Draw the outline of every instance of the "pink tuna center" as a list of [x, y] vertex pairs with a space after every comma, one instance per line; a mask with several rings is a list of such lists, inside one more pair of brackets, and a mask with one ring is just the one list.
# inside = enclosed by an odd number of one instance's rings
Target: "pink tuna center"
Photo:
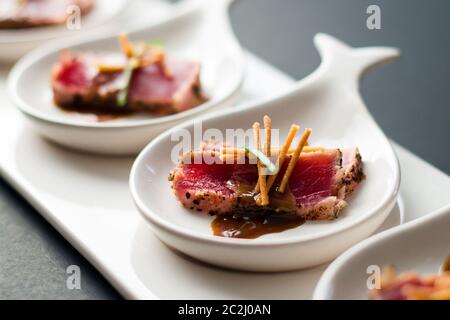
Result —
[[290, 190], [295, 197], [297, 206], [306, 205], [312, 205], [327, 197], [334, 195], [335, 191], [333, 180], [335, 173], [334, 163], [335, 157], [334, 155], [326, 154], [319, 154], [312, 157], [301, 157], [294, 168], [289, 181]]

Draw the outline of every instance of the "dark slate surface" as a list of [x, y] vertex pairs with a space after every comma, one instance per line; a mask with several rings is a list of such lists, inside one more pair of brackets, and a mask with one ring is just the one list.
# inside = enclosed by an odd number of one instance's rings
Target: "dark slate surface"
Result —
[[[239, 0], [231, 9], [232, 22], [240, 40], [245, 47], [294, 77], [300, 79], [314, 70], [319, 63], [319, 58], [312, 44], [312, 37], [317, 32], [327, 32], [355, 46], [382, 45], [398, 46], [403, 52], [403, 57], [395, 63], [374, 71], [365, 78], [362, 85], [362, 94], [370, 110], [387, 135], [444, 171], [450, 173], [449, 149], [450, 125], [449, 97], [450, 66], [447, 60], [450, 56], [450, 40], [446, 33], [449, 28], [450, 1], [436, 0], [429, 2], [418, 0], [375, 1], [357, 0]], [[0, 298], [7, 299], [115, 299], [120, 297], [101, 275], [13, 190], [0, 178]], [[382, 30], [371, 31], [366, 28], [366, 9], [369, 4], [378, 4], [381, 8]], [[82, 290], [67, 290], [66, 285], [66, 267], [74, 264], [80, 266], [82, 273]]]

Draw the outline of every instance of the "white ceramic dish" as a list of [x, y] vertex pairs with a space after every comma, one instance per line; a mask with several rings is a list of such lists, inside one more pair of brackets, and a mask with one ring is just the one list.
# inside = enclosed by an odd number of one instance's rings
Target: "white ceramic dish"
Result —
[[[278, 271], [309, 267], [329, 261], [349, 247], [373, 233], [382, 223], [394, 205], [399, 188], [400, 174], [398, 162], [390, 144], [369, 114], [358, 93], [358, 83], [360, 74], [369, 67], [396, 57], [400, 54], [396, 49], [379, 47], [353, 49], [328, 35], [318, 34], [314, 40], [322, 57], [322, 64], [313, 74], [297, 83], [292, 89], [275, 97], [261, 102], [244, 105], [234, 110], [221, 112], [185, 123], [162, 134], [149, 144], [138, 157], [133, 167], [130, 178], [131, 191], [136, 204], [158, 237], [171, 247], [200, 260], [224, 267], [254, 271]], [[300, 227], [279, 233], [266, 235], [254, 240], [223, 238], [211, 235], [210, 225], [211, 217], [189, 211], [181, 207], [173, 195], [167, 180], [168, 173], [175, 165], [171, 160], [171, 151], [180, 142], [171, 140], [171, 134], [186, 130], [194, 137], [194, 123], [201, 123], [203, 129], [214, 128], [223, 132], [227, 129], [249, 129], [255, 120], [260, 119], [266, 114], [272, 117], [273, 128], [280, 128], [280, 136], [285, 136], [291, 124], [295, 122], [314, 129], [312, 138], [313, 144], [331, 147], [359, 146], [364, 162], [364, 168], [367, 178], [350, 200], [349, 206], [336, 221], [309, 222]]]
[[[9, 102], [0, 105], [0, 148], [0, 175], [6, 180], [66, 239], [103, 274], [108, 281], [127, 299], [311, 299], [315, 286], [327, 265], [291, 272], [266, 274], [231, 271], [212, 267], [168, 249], [149, 229], [148, 224], [135, 208], [129, 194], [128, 175], [133, 162], [132, 158], [114, 158], [73, 152], [47, 142], [28, 130], [24, 119]], [[385, 221], [376, 232], [382, 231], [418, 218], [448, 203], [450, 198], [450, 177], [400, 146], [393, 144], [400, 161], [403, 178], [397, 203]], [[247, 75], [240, 98], [240, 103], [262, 98], [287, 89], [293, 85], [293, 79], [252, 55], [246, 54]], [[6, 70], [0, 68], [0, 101], [7, 101], [6, 88]], [[39, 286], [32, 282], [28, 282], [28, 296], [42, 297]], [[43, 249], [45, 254], [52, 256], [52, 250]]]
[[96, 0], [93, 10], [87, 15], [81, 19], [81, 28], [78, 30], [69, 30], [66, 25], [32, 28], [28, 29], [0, 30], [0, 61], [10, 61], [18, 58], [35, 47], [46, 41], [69, 36], [77, 36], [83, 34], [87, 34], [94, 28], [103, 25], [115, 17], [122, 12], [127, 2], [126, 0]]
[[117, 35], [104, 38], [95, 38], [88, 40], [82, 40], [75, 44], [66, 42], [54, 44], [45, 48], [37, 49], [19, 61], [10, 73], [8, 84], [10, 96], [14, 104], [24, 113], [34, 129], [43, 136], [64, 146], [96, 153], [115, 154], [136, 154], [149, 140], [162, 131], [169, 128], [182, 121], [212, 110], [222, 108], [234, 98], [242, 83], [244, 73], [243, 69], [242, 52], [230, 27], [227, 14], [230, 1], [224, 0], [214, 3], [199, 1], [180, 11], [168, 21], [129, 33], [130, 38], [137, 40], [164, 40], [168, 54], [182, 58], [196, 60], [201, 62], [201, 81], [205, 92], [209, 100], [197, 107], [177, 114], [160, 117], [148, 115], [136, 115], [105, 122], [96, 122], [96, 115], [71, 113], [60, 110], [53, 104], [51, 89], [49, 83], [51, 68], [58, 58], [59, 50], [67, 47], [73, 50], [90, 50], [99, 51], [118, 50]]
[[367, 273], [368, 266], [377, 266], [381, 269], [383, 265], [393, 264], [399, 273], [403, 272], [414, 271], [422, 275], [433, 274], [438, 272], [444, 260], [450, 252], [450, 204], [445, 207], [416, 220], [378, 234], [351, 248], [335, 260], [327, 269], [318, 283], [314, 293], [314, 299], [368, 299], [367, 279], [371, 275]]

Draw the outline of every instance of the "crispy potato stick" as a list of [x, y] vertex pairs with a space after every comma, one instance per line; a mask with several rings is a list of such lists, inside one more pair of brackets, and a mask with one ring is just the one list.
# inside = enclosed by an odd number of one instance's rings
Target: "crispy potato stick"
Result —
[[128, 38], [127, 34], [125, 33], [121, 33], [119, 36], [119, 42], [122, 52], [127, 56], [125, 57], [130, 58], [132, 57], [134, 52], [133, 47], [131, 43]]
[[265, 137], [264, 154], [268, 157], [270, 158], [271, 156], [271, 128], [272, 128], [271, 124], [271, 120], [269, 116], [265, 115], [263, 119], [264, 123], [265, 133]]
[[[128, 59], [134, 56], [139, 56], [139, 65], [144, 66], [154, 64], [159, 64], [163, 70], [164, 74], [168, 79], [173, 77], [171, 70], [168, 68], [165, 57], [165, 53], [163, 49], [148, 45], [143, 47], [141, 46], [137, 46], [136, 50], [126, 34], [122, 32], [119, 36], [119, 43], [122, 51]], [[108, 66], [101, 65], [100, 68], [105, 71], [116, 71], [113, 69], [118, 69], [113, 67], [109, 70]], [[151, 55], [144, 54], [149, 52]], [[140, 51], [137, 53], [134, 51]]]
[[97, 66], [100, 72], [119, 72], [124, 70], [124, 66], [122, 65], [109, 65], [101, 63]]
[[[279, 149], [278, 166], [279, 170], [281, 168], [285, 160], [287, 154], [290, 149], [290, 146], [296, 134], [299, 129], [298, 125], [292, 124], [289, 132], [281, 149]], [[267, 185], [268, 192], [270, 192], [270, 190], [272, 186], [275, 181], [279, 171], [278, 170], [276, 174], [272, 175], [268, 178]], [[259, 200], [258, 198], [257, 203]]]
[[[297, 125], [293, 124], [291, 127], [287, 137], [282, 148], [281, 147], [280, 153], [278, 159], [278, 167], [281, 168], [290, 149], [290, 147], [295, 136], [300, 127]], [[278, 172], [276, 174], [269, 177], [267, 185], [269, 192], [271, 188], [276, 179]]]
[[154, 64], [152, 63], [158, 64], [160, 65], [162, 69], [165, 76], [170, 79], [174, 76], [173, 75], [166, 62], [166, 57], [165, 52], [163, 49], [156, 47], [149, 46], [147, 49], [152, 55], [151, 59], [150, 57], [149, 59], [150, 63], [147, 64]]
[[[231, 163], [235, 163], [235, 161], [231, 161], [231, 159], [236, 159], [234, 160], [241, 159], [246, 159], [244, 158], [251, 159], [255, 159], [256, 157], [255, 155], [251, 154], [247, 154], [243, 152], [236, 152], [234, 153], [230, 152], [224, 153], [222, 148], [222, 152], [218, 151], [222, 160], [225, 161], [230, 158]], [[322, 152], [326, 149], [319, 147], [318, 147], [313, 150], [312, 149], [306, 150], [304, 150], [300, 153], [304, 154], [305, 153], [318, 152]], [[294, 149], [290, 149], [286, 154], [287, 155], [292, 154], [296, 151]], [[272, 150], [272, 155], [276, 155], [279, 153], [278, 151], [274, 152]]]
[[222, 162], [227, 164], [246, 163], [247, 157], [243, 154], [239, 155], [227, 154], [220, 154], [220, 156], [219, 157]]
[[[257, 159], [258, 175], [258, 180], [260, 189], [261, 205], [266, 206], [264, 205], [268, 205], [269, 201], [268, 198], [268, 194], [266, 186], [266, 177], [262, 175], [262, 165], [259, 159]], [[257, 121], [253, 125], [253, 130], [255, 142], [255, 146], [256, 150], [260, 151], [261, 150], [260, 139], [260, 125]]]
[[283, 177], [279, 188], [278, 189], [279, 192], [282, 193], [284, 192], [295, 165], [297, 162], [299, 158], [301, 152], [305, 145], [305, 144], [309, 137], [311, 133], [311, 128], [306, 128], [300, 140], [294, 153], [291, 158], [287, 169]]
[[[269, 158], [271, 157], [271, 120], [269, 116], [265, 115], [263, 119], [264, 122], [265, 134], [264, 154]], [[255, 188], [254, 192], [257, 193], [260, 191], [259, 180]]]
[[[222, 147], [221, 150], [222, 154], [230, 155], [230, 156], [234, 155], [238, 156], [246, 154], [246, 150], [243, 148], [238, 148]], [[320, 151], [324, 151], [325, 149], [324, 147], [314, 146], [307, 146], [305, 145], [302, 151], [304, 153]], [[283, 147], [272, 147], [271, 150], [271, 155], [275, 155], [280, 153], [282, 151]], [[286, 154], [290, 154], [294, 153], [296, 149], [294, 148], [289, 148], [286, 153]]]

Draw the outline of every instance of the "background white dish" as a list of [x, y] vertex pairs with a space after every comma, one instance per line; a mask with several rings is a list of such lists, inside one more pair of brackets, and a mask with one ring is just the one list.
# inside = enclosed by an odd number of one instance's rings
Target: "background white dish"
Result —
[[[81, 30], [68, 30], [63, 26], [45, 27], [41, 28], [17, 30], [0, 30], [0, 62], [11, 62], [16, 60], [34, 48], [56, 39], [70, 38], [75, 42], [79, 39], [95, 35], [99, 35], [111, 34], [136, 29], [142, 26], [147, 27], [151, 24], [156, 24], [166, 20], [182, 11], [188, 10], [204, 0], [183, 0], [176, 3], [172, 4], [164, 0], [98, 0], [98, 5], [91, 15], [87, 15], [82, 21]], [[145, 12], [145, 15], [136, 15], [136, 12]]]
[[[122, 159], [75, 153], [46, 142], [28, 129], [24, 120], [11, 104], [0, 104], [0, 133], [4, 139], [0, 139], [0, 174], [28, 201], [78, 250], [100, 271], [126, 299], [311, 299], [313, 290], [326, 265], [294, 272], [263, 274], [231, 271], [212, 267], [195, 261], [170, 250], [155, 237], [141, 216], [135, 209], [128, 193], [128, 175], [133, 161], [131, 157]], [[420, 217], [448, 203], [450, 196], [450, 177], [401, 147], [394, 144], [403, 174], [399, 201], [377, 232]], [[248, 71], [240, 102], [255, 100], [286, 90], [294, 83], [292, 79], [252, 55], [247, 55]], [[7, 101], [6, 88], [6, 69], [0, 69], [0, 101]]]
[[[358, 93], [358, 82], [360, 74], [369, 67], [399, 56], [396, 49], [379, 47], [353, 49], [328, 35], [320, 34], [314, 39], [322, 57], [322, 64], [312, 75], [300, 81], [290, 90], [278, 96], [256, 103], [241, 106], [237, 109], [203, 117], [176, 127], [160, 135], [147, 146], [137, 158], [130, 176], [130, 186], [134, 201], [158, 237], [168, 245], [205, 262], [225, 267], [253, 271], [281, 271], [309, 267], [329, 261], [349, 247], [373, 233], [382, 223], [394, 205], [400, 182], [398, 161], [388, 141], [369, 114]], [[349, 204], [337, 220], [329, 221], [309, 221], [300, 227], [250, 240], [224, 238], [211, 235], [210, 225], [212, 217], [185, 209], [176, 201], [166, 177], [175, 164], [171, 160], [172, 151], [180, 141], [171, 139], [171, 135], [185, 129], [194, 137], [194, 124], [201, 124], [203, 130], [213, 128], [223, 133], [228, 129], [249, 129], [254, 121], [261, 120], [266, 113], [271, 117], [273, 128], [280, 128], [280, 137], [285, 137], [292, 122], [314, 129], [310, 141], [315, 145], [336, 148], [358, 147], [362, 155], [367, 178], [349, 200]]]
[[57, 60], [61, 49], [66, 47], [75, 51], [118, 51], [117, 34], [107, 37], [96, 37], [74, 43], [70, 42], [55, 43], [45, 48], [37, 49], [20, 60], [14, 67], [9, 76], [9, 90], [12, 100], [27, 117], [35, 130], [50, 140], [69, 147], [96, 153], [119, 154], [128, 154], [137, 153], [149, 140], [162, 131], [173, 126], [183, 120], [191, 118], [204, 112], [222, 108], [236, 95], [241, 85], [244, 73], [241, 50], [229, 25], [227, 8], [229, 1], [225, 0], [219, 3], [207, 3], [202, 7], [203, 1], [198, 1], [178, 12], [168, 21], [128, 33], [131, 39], [149, 41], [160, 40], [164, 42], [169, 55], [185, 59], [199, 61], [201, 65], [201, 83], [209, 100], [197, 107], [177, 114], [159, 117], [146, 114], [126, 117], [104, 122], [98, 122], [94, 114], [81, 114], [63, 111], [54, 105], [49, 81], [52, 67]]
[[368, 239], [353, 247], [339, 257], [330, 265], [322, 276], [314, 292], [314, 299], [328, 299], [332, 300], [353, 299], [368, 299], [367, 279], [371, 275], [367, 273], [367, 268], [372, 265], [380, 267], [390, 264], [394, 265], [398, 273], [413, 271], [422, 275], [433, 274], [437, 273], [446, 257], [450, 252], [450, 205], [431, 213], [426, 216], [403, 225], [386, 231]]
[[15, 60], [25, 53], [38, 45], [42, 45], [44, 41], [48, 41], [53, 39], [71, 36], [79, 36], [88, 34], [94, 28], [105, 24], [120, 14], [123, 10], [128, 1], [124, 0], [96, 0], [93, 10], [81, 19], [81, 29], [77, 30], [69, 30], [65, 25], [20, 29], [8, 30], [0, 29], [0, 61], [5, 60]]

